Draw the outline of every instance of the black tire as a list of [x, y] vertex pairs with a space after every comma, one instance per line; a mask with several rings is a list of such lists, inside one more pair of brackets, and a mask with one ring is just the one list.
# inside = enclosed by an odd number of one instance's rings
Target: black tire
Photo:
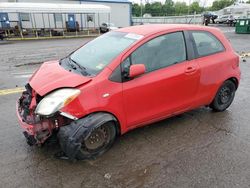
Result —
[[80, 151], [77, 153], [76, 158], [76, 159], [80, 160], [87, 159], [91, 159], [101, 155], [111, 148], [115, 140], [117, 133], [116, 128], [114, 122], [109, 122], [105, 123], [99, 127], [93, 130], [87, 139], [82, 138], [82, 145]]
[[210, 105], [210, 106], [214, 111], [219, 112], [225, 111], [231, 104], [233, 101], [235, 95], [236, 87], [235, 83], [230, 80], [228, 80], [223, 83], [223, 84], [219, 89], [213, 101]]

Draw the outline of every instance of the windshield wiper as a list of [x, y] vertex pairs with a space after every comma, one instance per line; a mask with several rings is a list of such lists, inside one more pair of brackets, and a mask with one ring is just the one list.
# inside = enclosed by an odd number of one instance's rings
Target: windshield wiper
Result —
[[[90, 74], [86, 71], [86, 68], [82, 66], [74, 60], [69, 56], [69, 60], [75, 64], [75, 65], [72, 64], [70, 63], [71, 66], [75, 71], [77, 67], [80, 69], [81, 69], [81, 73], [84, 75], [92, 75]], [[78, 67], [74, 66], [77, 65], [77, 66]]]
[[73, 59], [68, 58], [67, 64], [68, 63], [72, 69], [76, 70], [77, 68], [75, 65], [71, 63], [71, 62], [75, 63], [71, 60]]

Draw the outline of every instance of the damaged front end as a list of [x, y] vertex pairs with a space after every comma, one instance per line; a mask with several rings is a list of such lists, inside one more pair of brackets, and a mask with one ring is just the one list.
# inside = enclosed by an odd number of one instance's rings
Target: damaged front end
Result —
[[22, 95], [17, 102], [17, 115], [19, 122], [21, 126], [24, 130], [24, 136], [26, 137], [28, 145], [40, 145], [44, 143], [53, 133], [57, 131], [59, 127], [67, 124], [71, 122], [72, 120], [63, 116], [58, 112], [54, 113], [53, 115], [47, 116], [39, 115], [35, 113], [36, 108], [39, 103], [43, 98], [44, 97], [39, 96], [31, 87], [28, 83], [25, 87], [26, 89], [22, 94]]
[[[79, 89], [71, 88], [62, 88], [53, 90], [44, 96], [40, 96], [28, 83], [25, 90], [17, 103], [17, 114], [19, 122], [24, 131], [24, 136], [26, 137], [28, 145], [41, 145], [49, 140], [53, 140], [52, 134], [56, 137], [61, 147], [61, 151], [55, 155], [57, 158], [74, 160], [75, 159], [88, 159], [93, 157], [95, 153], [101, 153], [111, 145], [116, 135], [116, 130], [115, 125], [119, 124], [114, 116], [108, 113], [102, 112], [97, 112], [89, 114], [79, 119], [71, 114], [63, 108], [73, 101], [80, 93]], [[115, 123], [111, 125], [106, 124], [109, 122]], [[95, 135], [96, 139], [92, 139], [93, 135]], [[95, 143], [91, 143], [95, 141]]]

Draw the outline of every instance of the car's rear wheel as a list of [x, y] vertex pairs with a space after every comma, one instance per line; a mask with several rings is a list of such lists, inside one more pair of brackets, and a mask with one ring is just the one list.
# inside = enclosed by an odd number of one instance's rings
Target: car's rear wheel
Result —
[[223, 83], [223, 84], [219, 89], [213, 101], [210, 105], [211, 108], [215, 111], [220, 112], [226, 110], [231, 104], [233, 100], [235, 95], [236, 87], [235, 83], [230, 80], [228, 80]]
[[102, 154], [108, 150], [111, 147], [115, 140], [116, 136], [116, 128], [114, 123], [112, 122], [108, 122], [104, 124], [93, 130], [90, 134], [87, 139], [82, 138], [82, 144], [81, 148], [76, 157], [78, 159], [88, 159], [96, 157]]

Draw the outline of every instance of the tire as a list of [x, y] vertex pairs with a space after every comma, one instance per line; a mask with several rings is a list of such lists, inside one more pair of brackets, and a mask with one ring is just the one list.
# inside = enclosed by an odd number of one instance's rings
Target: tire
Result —
[[233, 101], [235, 95], [236, 87], [235, 83], [230, 80], [228, 80], [223, 83], [223, 84], [219, 89], [213, 101], [210, 105], [210, 109], [211, 107], [214, 111], [219, 112], [225, 111], [231, 104]]
[[92, 159], [101, 155], [111, 148], [115, 140], [117, 133], [116, 128], [114, 122], [107, 122], [92, 131], [87, 139], [82, 138], [82, 142], [81, 140], [82, 145], [80, 151], [77, 153], [76, 158], [79, 160], [88, 159]]

